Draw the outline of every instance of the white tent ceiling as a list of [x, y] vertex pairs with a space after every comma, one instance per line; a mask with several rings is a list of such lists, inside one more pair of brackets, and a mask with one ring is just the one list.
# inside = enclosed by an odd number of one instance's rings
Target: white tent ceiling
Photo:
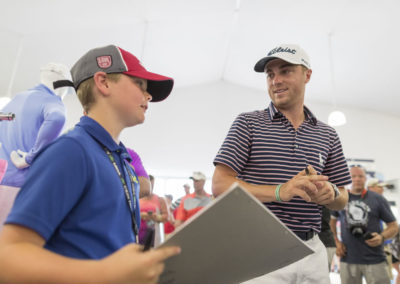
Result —
[[[70, 67], [83, 53], [92, 48], [112, 43], [120, 46], [138, 56], [148, 70], [171, 76], [175, 79], [175, 91], [215, 84], [226, 84], [249, 90], [266, 91], [265, 76], [253, 71], [254, 63], [272, 48], [280, 43], [298, 43], [310, 54], [313, 73], [313, 78], [307, 89], [307, 100], [341, 106], [369, 109], [399, 117], [400, 99], [397, 83], [400, 63], [400, 40], [399, 36], [400, 18], [400, 2], [396, 0], [290, 0], [282, 1], [260, 0], [97, 0], [18, 0], [8, 1], [0, 0], [2, 8], [0, 12], [0, 71], [0, 96], [11, 96], [38, 83], [39, 68], [49, 62], [63, 63]], [[329, 51], [329, 33], [332, 39], [332, 66]], [[179, 109], [184, 109], [186, 105], [179, 105]]]
[[[37, 84], [39, 67], [52, 60], [71, 66], [81, 54], [94, 47], [114, 43], [136, 54], [147, 68], [171, 75], [176, 81], [176, 88], [221, 80], [252, 88], [264, 90], [265, 85], [259, 74], [252, 71], [254, 63], [280, 42], [299, 43], [309, 52], [313, 68], [313, 81], [308, 90], [308, 99], [331, 103], [333, 94], [339, 106], [344, 105], [366, 108], [399, 115], [400, 98], [397, 94], [397, 74], [400, 61], [399, 47], [400, 2], [395, 0], [376, 1], [372, 0], [293, 0], [281, 1], [259, 0], [141, 0], [88, 1], [74, 0], [67, 1], [45, 0], [3, 1], [0, 13], [1, 59], [0, 95], [7, 95], [14, 70], [16, 75], [11, 87], [11, 95]], [[328, 37], [332, 33], [332, 49], [335, 90], [332, 86]], [[21, 49], [20, 60], [16, 62], [19, 47]]]

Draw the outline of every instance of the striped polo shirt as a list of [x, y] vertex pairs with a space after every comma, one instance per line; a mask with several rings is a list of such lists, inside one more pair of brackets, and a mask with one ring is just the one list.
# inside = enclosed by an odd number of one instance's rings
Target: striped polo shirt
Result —
[[[304, 106], [305, 120], [300, 127], [296, 130], [285, 116], [271, 103], [268, 108], [264, 110], [245, 113], [240, 114], [233, 123], [215, 159], [213, 164], [223, 164], [229, 166], [238, 174], [238, 178], [246, 182], [259, 185], [274, 185], [285, 183], [301, 171], [308, 165], [312, 165], [318, 173], [329, 177], [329, 181], [339, 186], [344, 186], [351, 183], [349, 171], [344, 156], [340, 140], [336, 132], [333, 128], [318, 120], [307, 107]], [[299, 197], [295, 197], [287, 202], [270, 202], [264, 203], [279, 219], [293, 231], [307, 231], [312, 230], [320, 232], [322, 206], [314, 203], [308, 203]]]

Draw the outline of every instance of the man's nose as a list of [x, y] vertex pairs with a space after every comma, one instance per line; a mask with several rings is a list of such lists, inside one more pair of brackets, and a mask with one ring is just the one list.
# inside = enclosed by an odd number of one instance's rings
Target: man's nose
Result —
[[282, 81], [282, 77], [280, 75], [276, 74], [276, 76], [275, 74], [272, 80], [272, 85], [277, 85], [281, 83]]

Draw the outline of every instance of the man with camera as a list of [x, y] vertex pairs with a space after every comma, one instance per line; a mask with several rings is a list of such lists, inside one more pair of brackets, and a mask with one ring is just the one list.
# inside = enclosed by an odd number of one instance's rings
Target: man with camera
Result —
[[[337, 248], [336, 253], [341, 259], [340, 274], [342, 284], [361, 284], [364, 276], [368, 284], [377, 283], [381, 284], [390, 283], [390, 279], [387, 268], [386, 256], [383, 249], [384, 241], [393, 237], [398, 232], [398, 226], [395, 218], [386, 199], [382, 196], [374, 192], [365, 190], [366, 175], [364, 169], [358, 166], [354, 166], [350, 170], [352, 181], [352, 187], [349, 193], [349, 201], [344, 210], [332, 212], [331, 229], [334, 234]], [[337, 236], [336, 222], [340, 221], [341, 230], [340, 241]], [[380, 220], [384, 221], [387, 225], [384, 230], [381, 229]]]

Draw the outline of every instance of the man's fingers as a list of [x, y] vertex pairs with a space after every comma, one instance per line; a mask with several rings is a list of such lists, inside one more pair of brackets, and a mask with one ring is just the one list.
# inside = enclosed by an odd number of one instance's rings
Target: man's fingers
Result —
[[315, 182], [322, 181], [320, 182], [324, 181], [328, 181], [328, 177], [323, 175], [310, 175], [309, 178], [310, 181]]
[[296, 190], [295, 192], [295, 196], [296, 195], [300, 197], [304, 200], [308, 202], [312, 201], [311, 200], [311, 198], [305, 191], [301, 190]]
[[305, 170], [300, 171], [297, 175], [298, 176], [307, 176], [307, 174]]
[[318, 172], [310, 165], [307, 166], [307, 167], [310, 174], [311, 175], [318, 175]]
[[149, 254], [152, 254], [152, 256], [157, 262], [161, 262], [171, 257], [180, 253], [181, 251], [180, 247], [172, 246], [170, 247], [165, 247], [156, 249], [149, 252]]

